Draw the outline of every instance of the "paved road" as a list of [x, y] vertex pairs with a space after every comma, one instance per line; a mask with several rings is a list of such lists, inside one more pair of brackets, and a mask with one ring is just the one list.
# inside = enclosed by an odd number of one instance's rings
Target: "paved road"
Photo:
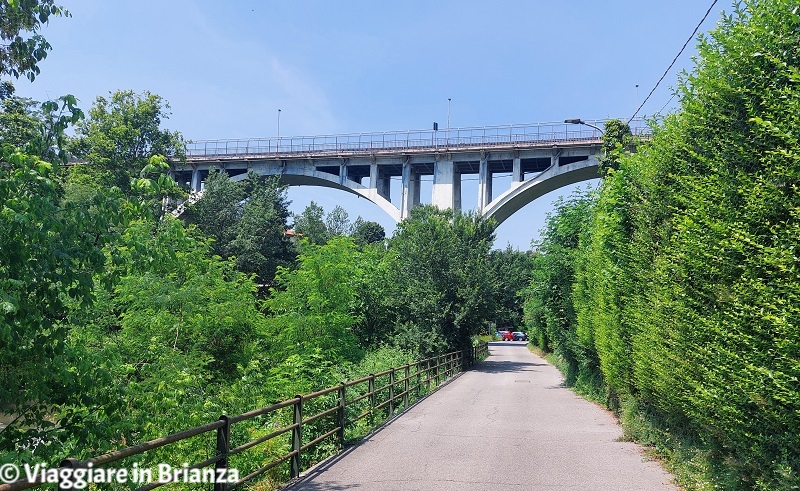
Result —
[[310, 491], [354, 489], [369, 491], [400, 490], [448, 491], [499, 490], [676, 490], [671, 476], [656, 463], [645, 459], [641, 448], [632, 443], [617, 441], [622, 433], [613, 416], [601, 408], [580, 398], [561, 385], [563, 379], [557, 369], [531, 353], [524, 343], [492, 343], [490, 358], [433, 394], [350, 451], [309, 471], [290, 491]]

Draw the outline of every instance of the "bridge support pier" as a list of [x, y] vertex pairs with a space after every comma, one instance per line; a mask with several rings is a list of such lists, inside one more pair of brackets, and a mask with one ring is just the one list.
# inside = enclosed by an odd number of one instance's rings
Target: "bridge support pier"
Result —
[[479, 194], [478, 199], [478, 212], [481, 213], [486, 206], [492, 201], [492, 174], [488, 165], [488, 160], [485, 154], [482, 154], [479, 165], [479, 183], [478, 190]]
[[514, 157], [512, 163], [512, 184], [521, 182], [523, 179], [521, 167], [521, 160], [519, 156], [519, 152], [515, 152]]
[[432, 195], [432, 204], [441, 209], [451, 208], [455, 211], [461, 211], [461, 176], [451, 158], [448, 154], [447, 160], [442, 160], [437, 157], [434, 167], [434, 175]]
[[419, 205], [420, 201], [420, 176], [416, 173], [414, 171], [408, 161], [406, 161], [403, 166], [402, 173], [402, 183], [403, 187], [402, 191], [401, 218], [405, 218], [409, 216], [412, 208]]
[[192, 171], [191, 183], [190, 185], [192, 192], [197, 192], [201, 191], [201, 173], [199, 168], [195, 167]]

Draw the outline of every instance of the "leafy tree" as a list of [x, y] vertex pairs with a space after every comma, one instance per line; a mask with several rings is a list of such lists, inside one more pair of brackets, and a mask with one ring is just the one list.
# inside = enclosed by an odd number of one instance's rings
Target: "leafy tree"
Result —
[[324, 219], [324, 209], [313, 200], [304, 210], [300, 215], [295, 217], [294, 230], [305, 238], [312, 244], [325, 244], [331, 237]]
[[[23, 75], [32, 81], [41, 72], [37, 64], [46, 57], [48, 52], [52, 47], [38, 31], [42, 25], [48, 23], [50, 17], [70, 16], [69, 12], [61, 6], [55, 4], [53, 0], [6, 0], [0, 3], [0, 60], [0, 75], [6, 74], [18, 78]], [[26, 38], [26, 33], [33, 33]]]
[[531, 282], [532, 258], [529, 252], [513, 250], [510, 245], [504, 250], [495, 250], [490, 253], [489, 260], [491, 272], [492, 289], [494, 308], [492, 319], [496, 327], [517, 330], [523, 327], [523, 299], [520, 294]]
[[231, 181], [226, 173], [217, 171], [212, 169], [208, 175], [202, 197], [187, 209], [185, 216], [187, 220], [195, 224], [207, 235], [214, 238], [213, 253], [225, 258], [231, 257], [230, 244], [236, 237], [237, 233], [236, 227], [242, 216], [242, 204], [246, 197], [244, 187], [239, 183]]
[[357, 285], [360, 280], [360, 255], [351, 239], [344, 237], [335, 237], [322, 246], [308, 244], [298, 258], [299, 265], [295, 271], [280, 267], [276, 280], [281, 289], [274, 289], [267, 305], [274, 316], [269, 322], [276, 336], [280, 340], [287, 357], [291, 353], [310, 353], [318, 349], [330, 360], [358, 361], [362, 354], [354, 328], [358, 320], [356, 297]]
[[289, 215], [286, 187], [280, 185], [277, 178], [263, 178], [251, 173], [244, 182], [232, 182], [224, 172], [210, 172], [203, 196], [188, 209], [187, 218], [198, 226], [205, 233], [215, 239], [213, 247], [214, 253], [223, 257], [235, 257], [238, 271], [257, 274], [259, 283], [266, 285], [271, 284], [278, 266], [289, 267], [295, 259], [295, 248], [286, 235]]
[[391, 263], [386, 301], [397, 322], [396, 343], [416, 353], [428, 354], [447, 349], [463, 349], [471, 347], [471, 337], [484, 329], [491, 317], [493, 307], [488, 256], [494, 237], [494, 223], [475, 215], [455, 213], [451, 210], [440, 210], [430, 205], [414, 208], [409, 218], [401, 222], [390, 242], [390, 247], [385, 259]]
[[602, 154], [600, 158], [598, 167], [599, 173], [603, 176], [607, 175], [610, 169], [618, 170], [620, 156], [631, 151], [635, 141], [630, 128], [629, 124], [620, 120], [614, 119], [605, 122], [605, 131], [603, 135]]
[[0, 93], [0, 143], [7, 143], [20, 148], [30, 155], [35, 155], [49, 162], [65, 164], [67, 160], [66, 144], [67, 140], [65, 133], [66, 129], [83, 119], [83, 113], [77, 106], [77, 101], [74, 96], [68, 95], [40, 104], [28, 99], [14, 96], [14, 86], [9, 82], [3, 82], [3, 89]]
[[288, 220], [290, 215], [285, 186], [280, 185], [277, 177], [266, 178], [250, 175], [245, 184], [249, 197], [243, 206], [241, 218], [237, 224], [235, 238], [231, 241], [229, 250], [236, 258], [237, 269], [247, 273], [255, 273], [261, 284], [271, 284], [279, 267], [291, 267], [295, 258], [295, 249], [286, 234]]
[[51, 406], [63, 401], [81, 388], [75, 386], [72, 356], [65, 341], [69, 330], [63, 321], [71, 309], [89, 306], [93, 297], [93, 274], [103, 266], [105, 259], [101, 248], [111, 238], [110, 229], [121, 220], [119, 198], [112, 195], [98, 195], [92, 202], [81, 205], [62, 202], [62, 190], [51, 177], [53, 166], [34, 156], [25, 155], [5, 143], [0, 159], [0, 398], [2, 411], [19, 414], [16, 428], [45, 429], [54, 426], [43, 419]]
[[329, 236], [350, 236], [352, 231], [352, 224], [350, 223], [348, 213], [341, 206], [337, 205], [331, 212], [329, 212], [325, 220], [325, 223]]
[[381, 242], [386, 238], [386, 232], [382, 225], [373, 221], [365, 221], [359, 216], [353, 224], [351, 237], [359, 244], [363, 245]]
[[98, 97], [89, 112], [89, 116], [77, 126], [76, 138], [72, 141], [69, 149], [75, 156], [84, 161], [86, 165], [74, 166], [74, 173], [88, 175], [95, 181], [98, 187], [117, 187], [127, 194], [131, 192], [130, 183], [148, 163], [150, 158], [156, 155], [165, 156], [169, 161], [184, 159], [186, 146], [180, 133], [161, 129], [161, 122], [169, 117], [169, 104], [159, 96], [145, 91], [139, 95], [131, 91], [118, 91], [111, 94], [109, 98]]

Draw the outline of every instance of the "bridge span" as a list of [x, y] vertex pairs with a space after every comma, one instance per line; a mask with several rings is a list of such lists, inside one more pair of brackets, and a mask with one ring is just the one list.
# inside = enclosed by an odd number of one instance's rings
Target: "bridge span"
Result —
[[[195, 194], [202, 191], [205, 179], [211, 169], [224, 170], [235, 180], [244, 179], [249, 171], [264, 175], [279, 175], [283, 184], [322, 186], [338, 189], [361, 196], [376, 204], [397, 222], [407, 217], [411, 209], [421, 203], [421, 180], [423, 176], [433, 176], [431, 203], [441, 208], [461, 209], [461, 176], [472, 174], [478, 177], [478, 212], [501, 222], [528, 203], [552, 190], [571, 184], [599, 177], [597, 170], [598, 158], [602, 143], [602, 133], [597, 129], [587, 126], [562, 123], [537, 123], [533, 124], [435, 130], [423, 130], [315, 136], [196, 141], [188, 143], [186, 162], [172, 165], [172, 176]], [[496, 194], [493, 188], [494, 177], [511, 175], [511, 187]], [[399, 199], [392, 200], [392, 180], [400, 184]], [[604, 121], [591, 121], [594, 126], [603, 125]]]

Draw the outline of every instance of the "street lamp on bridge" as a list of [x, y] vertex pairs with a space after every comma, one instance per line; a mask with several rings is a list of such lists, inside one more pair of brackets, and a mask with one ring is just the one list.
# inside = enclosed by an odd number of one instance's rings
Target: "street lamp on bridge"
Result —
[[604, 130], [592, 124], [586, 122], [581, 119], [577, 118], [572, 118], [574, 119], [568, 119], [564, 120], [564, 123], [571, 124], [575, 124], [584, 125], [595, 129], [599, 131], [602, 135], [604, 134]]

